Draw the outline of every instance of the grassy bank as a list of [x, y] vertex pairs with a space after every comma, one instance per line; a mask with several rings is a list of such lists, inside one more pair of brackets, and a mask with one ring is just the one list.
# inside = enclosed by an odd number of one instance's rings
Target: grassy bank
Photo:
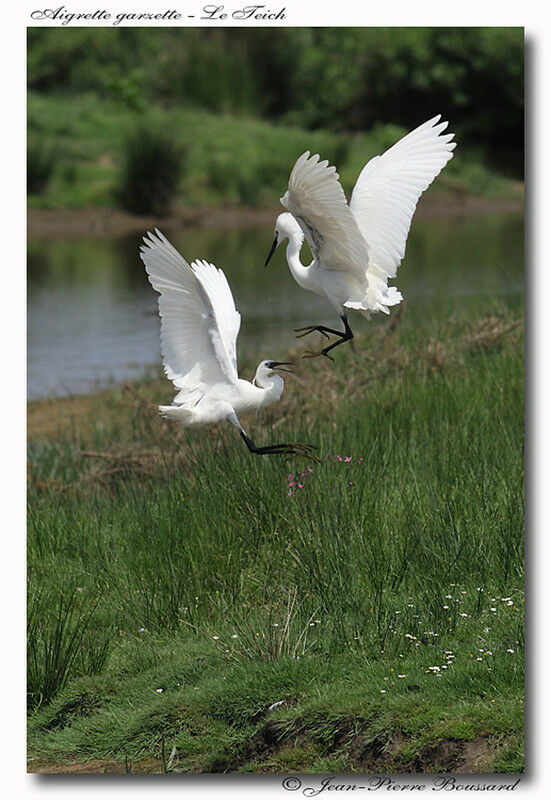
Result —
[[[36, 184], [30, 186], [29, 204], [31, 208], [58, 208], [115, 207], [120, 200], [120, 185], [129, 134], [145, 121], [156, 130], [172, 132], [174, 140], [185, 155], [182, 176], [177, 188], [175, 207], [195, 208], [240, 205], [255, 207], [275, 203], [284, 191], [292, 165], [300, 153], [308, 149], [337, 164], [345, 190], [349, 193], [362, 167], [374, 155], [382, 152], [400, 138], [406, 130], [394, 125], [380, 125], [368, 133], [340, 134], [322, 130], [310, 131], [287, 124], [278, 124], [247, 117], [210, 113], [206, 111], [150, 106], [138, 111], [113, 100], [101, 100], [93, 94], [54, 97], [30, 92], [28, 98], [30, 173], [36, 174]], [[435, 202], [472, 195], [493, 199], [519, 200], [522, 196], [522, 184], [502, 177], [484, 166], [478, 156], [462, 147], [429, 193]]]
[[[356, 351], [340, 348], [335, 363], [302, 362], [280, 405], [246, 425], [257, 441], [306, 441], [316, 444], [322, 463], [252, 458], [230, 429], [182, 433], [158, 417], [154, 405], [171, 395], [167, 381], [156, 378], [91, 397], [32, 403], [29, 416], [29, 744], [31, 769], [63, 769], [63, 764], [88, 762], [91, 771], [442, 771], [517, 772], [523, 769], [523, 388], [521, 309], [496, 307], [479, 314], [412, 323], [406, 317], [372, 322], [368, 335], [357, 339]], [[242, 375], [250, 375], [254, 364], [245, 360]]]

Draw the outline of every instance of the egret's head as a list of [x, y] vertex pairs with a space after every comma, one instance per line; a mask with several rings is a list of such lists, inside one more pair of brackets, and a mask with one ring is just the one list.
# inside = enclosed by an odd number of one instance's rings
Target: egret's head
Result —
[[281, 384], [281, 388], [283, 388], [283, 380], [279, 373], [283, 372], [293, 374], [293, 362], [281, 362], [268, 360], [264, 360], [259, 365], [255, 374], [254, 383], [261, 388], [264, 388], [268, 385], [273, 383], [276, 377]]
[[302, 229], [291, 213], [285, 212], [277, 217], [275, 229], [275, 237], [270, 251], [264, 266], [267, 266], [278, 245], [286, 239], [293, 237], [302, 241], [303, 235]]

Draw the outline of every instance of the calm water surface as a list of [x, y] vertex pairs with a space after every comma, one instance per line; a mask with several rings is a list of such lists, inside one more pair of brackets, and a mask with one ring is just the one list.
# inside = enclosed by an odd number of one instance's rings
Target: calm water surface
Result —
[[[122, 237], [33, 240], [29, 241], [28, 288], [28, 399], [90, 392], [110, 383], [139, 377], [156, 368], [160, 361], [159, 320], [156, 311], [156, 294], [149, 284], [139, 254], [140, 235]], [[414, 220], [404, 261], [394, 282], [406, 297], [408, 315], [423, 317], [438, 313], [453, 313], [466, 305], [489, 306], [497, 299], [514, 302], [523, 292], [523, 222], [521, 214], [468, 217], [425, 216]], [[267, 268], [262, 267], [273, 238], [273, 225], [261, 230], [210, 230], [187, 228], [170, 233], [169, 238], [189, 261], [202, 257], [225, 269], [243, 322], [238, 343], [241, 352], [257, 353], [257, 359], [282, 356], [295, 342], [293, 328], [313, 322], [336, 323], [335, 315], [326, 300], [298, 288], [287, 268], [282, 245]], [[366, 329], [369, 323], [354, 315], [356, 330]], [[306, 262], [310, 259], [305, 247], [301, 259]]]

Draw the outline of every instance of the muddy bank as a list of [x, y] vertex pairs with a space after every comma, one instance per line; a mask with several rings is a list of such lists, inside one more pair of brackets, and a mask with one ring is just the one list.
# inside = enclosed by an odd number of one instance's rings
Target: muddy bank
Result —
[[[259, 208], [231, 207], [193, 209], [181, 207], [168, 217], [137, 216], [118, 210], [107, 208], [61, 209], [28, 209], [27, 231], [29, 238], [42, 239], [46, 238], [117, 235], [137, 233], [159, 227], [165, 232], [186, 226], [221, 228], [243, 228], [270, 225], [282, 210], [279, 204]], [[493, 200], [454, 193], [421, 198], [416, 215], [460, 215], [520, 212], [523, 208], [523, 200]]]

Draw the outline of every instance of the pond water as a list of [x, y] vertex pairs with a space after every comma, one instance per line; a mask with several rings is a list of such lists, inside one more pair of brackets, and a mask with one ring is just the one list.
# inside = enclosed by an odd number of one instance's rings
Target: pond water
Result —
[[[119, 237], [30, 240], [28, 251], [28, 399], [91, 392], [109, 384], [141, 376], [156, 368], [160, 361], [159, 320], [156, 311], [156, 294], [149, 284], [139, 255], [140, 235]], [[414, 220], [404, 260], [394, 282], [406, 298], [408, 315], [423, 317], [469, 306], [491, 305], [496, 298], [514, 302], [523, 293], [523, 220], [521, 214], [492, 214], [480, 216], [421, 216]], [[327, 301], [298, 287], [287, 269], [283, 245], [265, 270], [263, 265], [273, 239], [273, 224], [264, 228], [223, 230], [184, 228], [170, 232], [168, 237], [189, 261], [203, 257], [225, 270], [243, 321], [237, 346], [258, 358], [279, 358], [295, 345], [293, 328], [312, 323], [336, 324], [337, 320]], [[355, 330], [365, 330], [370, 323], [355, 314]], [[307, 263], [309, 255], [304, 247], [302, 258]]]

